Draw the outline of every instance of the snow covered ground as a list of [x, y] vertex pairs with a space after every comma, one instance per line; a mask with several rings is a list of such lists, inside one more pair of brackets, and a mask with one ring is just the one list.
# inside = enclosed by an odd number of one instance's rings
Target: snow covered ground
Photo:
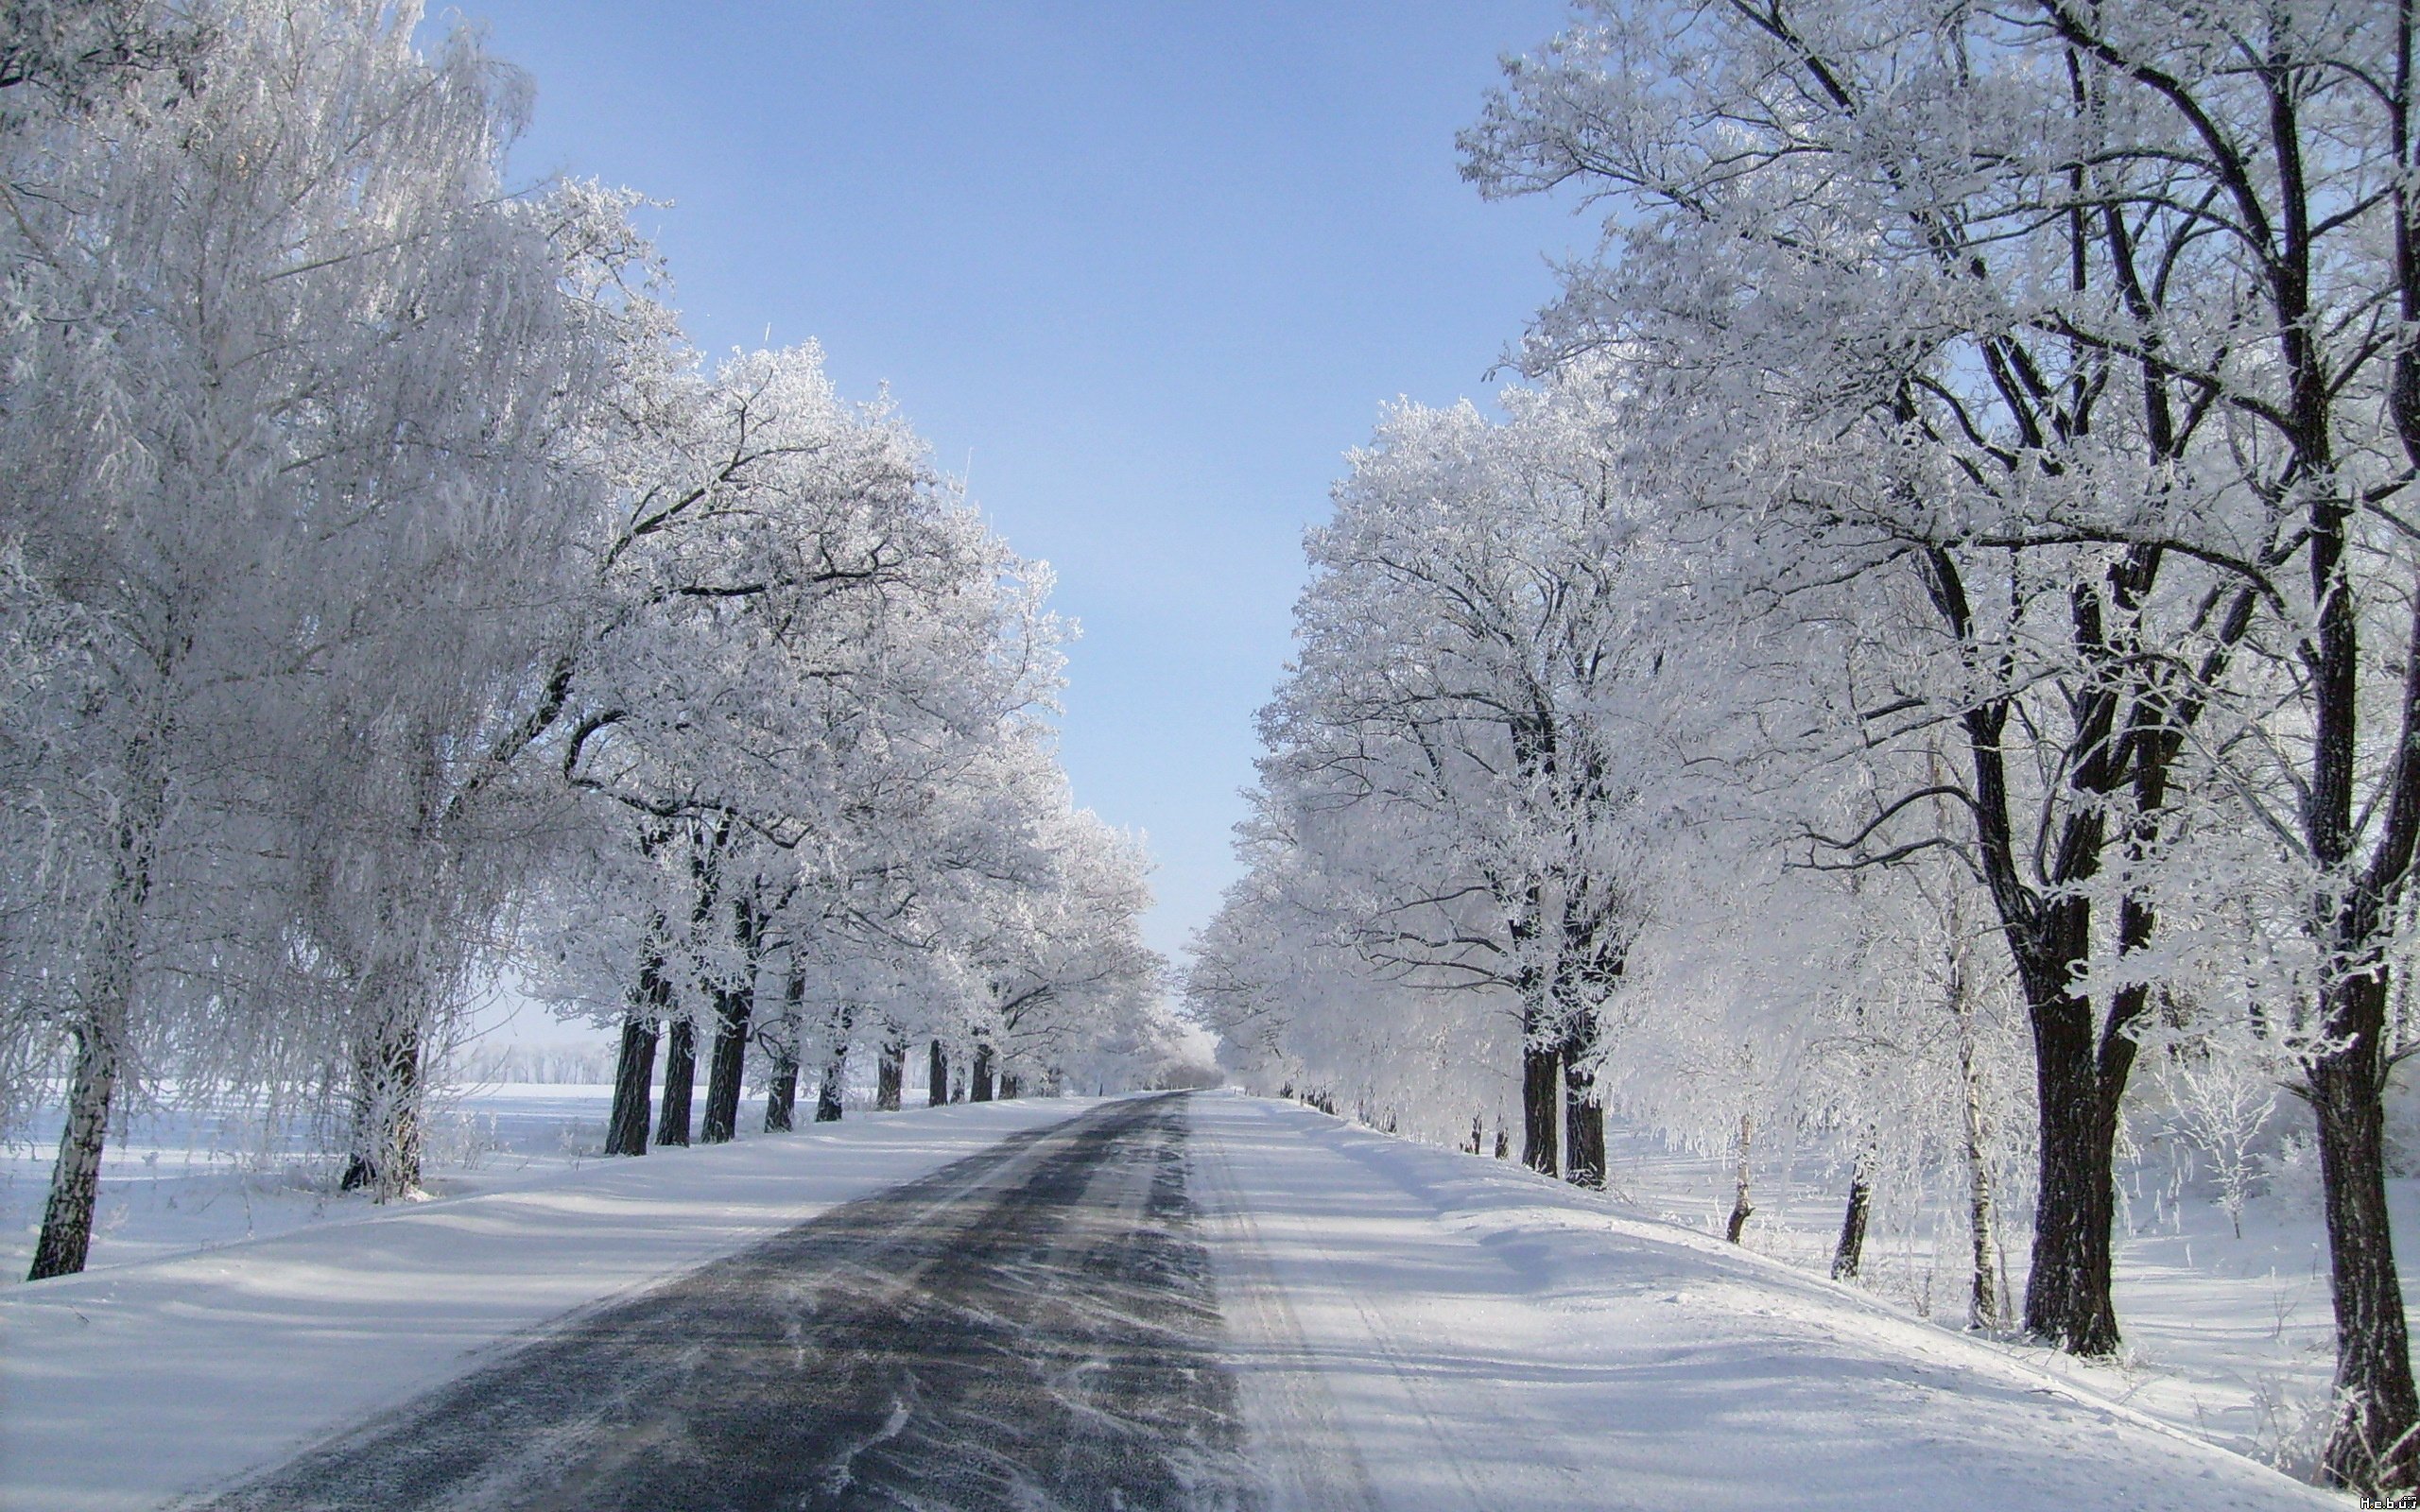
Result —
[[1863, 1295], [1511, 1166], [1383, 1136], [1291, 1104], [1212, 1094], [1196, 1099], [1194, 1159], [1225, 1231], [1227, 1318], [1241, 1331], [1247, 1418], [1277, 1479], [1278, 1504], [1441, 1509], [1989, 1507], [2025, 1509], [2343, 1506], [2343, 1503], [1989, 1346], [1941, 1331]]
[[[460, 1372], [516, 1332], [681, 1271], [863, 1194], [921, 1176], [1017, 1130], [1070, 1116], [1090, 1100], [1025, 1100], [854, 1116], [803, 1132], [612, 1161], [502, 1153], [480, 1169], [451, 1177], [458, 1194], [380, 1210], [349, 1199], [265, 1203], [286, 1231], [178, 1256], [112, 1264], [132, 1246], [102, 1247], [87, 1274], [0, 1291], [0, 1508], [22, 1512], [146, 1508], [267, 1460]], [[573, 1090], [499, 1091], [493, 1111], [501, 1135], [550, 1126], [544, 1102], [603, 1108]], [[131, 1231], [166, 1203], [139, 1191], [118, 1193]]]
[[[95, 1267], [128, 1263], [357, 1216], [370, 1208], [366, 1198], [334, 1193], [335, 1163], [297, 1154], [314, 1144], [303, 1127], [277, 1130], [266, 1140], [256, 1118], [172, 1111], [136, 1114], [106, 1148], [92, 1261]], [[438, 1196], [500, 1190], [578, 1168], [601, 1149], [611, 1086], [497, 1083], [446, 1097], [432, 1114], [428, 1138], [429, 1187]], [[62, 1112], [57, 1105], [45, 1109], [24, 1142], [0, 1145], [0, 1289], [22, 1280], [34, 1248]]]
[[[1192, 1098], [1191, 1186], [1212, 1240], [1255, 1441], [1275, 1504], [1412, 1508], [1971, 1505], [2016, 1507], [2346, 1506], [2186, 1431], [2235, 1400], [2191, 1372], [2264, 1346], [2261, 1278], [2181, 1268], [2187, 1232], [2133, 1242], [2122, 1304], [2152, 1365], [2093, 1371], [1963, 1336], [1703, 1232], [1716, 1191], [1683, 1159], [1625, 1146], [1615, 1173], [1644, 1206], [1579, 1192], [1501, 1163], [1395, 1140], [1292, 1105], [1211, 1092]], [[801, 1133], [613, 1162], [581, 1158], [603, 1090], [499, 1089], [477, 1110], [486, 1148], [438, 1201], [384, 1210], [308, 1193], [255, 1194], [251, 1240], [222, 1212], [244, 1172], [160, 1173], [137, 1143], [112, 1177], [122, 1218], [85, 1276], [0, 1291], [0, 1508], [146, 1508], [284, 1454], [490, 1358], [538, 1324], [614, 1297], [857, 1195], [925, 1174], [1012, 1132], [1073, 1114], [1089, 1102], [1031, 1100], [863, 1116]], [[1785, 1251], [1818, 1233], [1812, 1193], [1803, 1213], [1775, 1205], [1768, 1241]], [[217, 1248], [152, 1255], [178, 1237]], [[2276, 1329], [2284, 1340], [2311, 1326], [2299, 1313]], [[2243, 1255], [2262, 1251], [2256, 1212]]]
[[[2207, 1185], [2192, 1180], [2186, 1152], [2153, 1143], [2129, 1162], [2122, 1177], [2116, 1252], [2116, 1300], [2126, 1349], [2115, 1364], [2091, 1363], [2012, 1341], [1997, 1346], [2033, 1365], [2242, 1453], [2304, 1472], [2317, 1453], [2333, 1365], [2333, 1318], [2315, 1173], [2290, 1162], [2247, 1207], [2239, 1238]], [[1868, 1238], [1863, 1285], [1885, 1299], [1954, 1330], [1964, 1324], [1966, 1239], [1962, 1212], [1927, 1210], [1899, 1228], [1878, 1221]], [[1671, 1149], [1652, 1136], [1609, 1131], [1609, 1180], [1618, 1194], [1641, 1210], [1700, 1232], [1720, 1233], [1733, 1198], [1731, 1160]], [[1843, 1178], [1824, 1179], [1810, 1158], [1792, 1181], [1761, 1174], [1744, 1246], [1817, 1275], [1827, 1274], [1846, 1194]], [[2420, 1318], [2420, 1179], [2394, 1178], [2388, 1186], [2408, 1310]], [[2023, 1289], [2026, 1234], [2007, 1234], [2009, 1279]]]

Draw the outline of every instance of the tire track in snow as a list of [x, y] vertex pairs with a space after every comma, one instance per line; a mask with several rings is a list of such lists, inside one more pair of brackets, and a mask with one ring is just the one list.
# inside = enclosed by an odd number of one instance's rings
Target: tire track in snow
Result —
[[[1274, 1508], [1388, 1508], [1402, 1512], [1489, 1512], [1524, 1503], [1612, 1510], [1628, 1504], [1618, 1487], [1589, 1476], [1570, 1448], [1467, 1397], [1502, 1391], [1509, 1362], [1469, 1350], [1471, 1325], [1499, 1304], [1487, 1280], [1502, 1264], [1476, 1243], [1444, 1228], [1431, 1202], [1392, 1181], [1374, 1186], [1366, 1173], [1257, 1099], [1225, 1098], [1197, 1107], [1193, 1157], [1219, 1224], [1214, 1230], [1254, 1464], [1265, 1469]], [[1476, 1306], [1454, 1318], [1453, 1342], [1423, 1335], [1432, 1293], [1444, 1280], [1474, 1292]], [[1241, 1160], [1250, 1160], [1257, 1206], [1238, 1192], [1235, 1172]]]
[[1242, 1413], [1250, 1445], [1250, 1458], [1272, 1512], [1374, 1512], [1377, 1506], [1363, 1460], [1345, 1429], [1287, 1294], [1268, 1263], [1265, 1241], [1221, 1142], [1197, 1138], [1188, 1148], [1200, 1198], [1219, 1252], [1220, 1291], [1231, 1349], [1243, 1378]]

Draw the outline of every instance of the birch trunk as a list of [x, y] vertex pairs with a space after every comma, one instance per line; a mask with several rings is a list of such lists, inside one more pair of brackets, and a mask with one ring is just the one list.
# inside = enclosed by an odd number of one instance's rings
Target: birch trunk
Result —
[[129, 1046], [143, 917], [150, 895], [153, 855], [165, 795], [147, 756], [148, 745], [136, 744], [129, 765], [135, 777], [137, 800], [123, 813], [113, 837], [116, 849], [109, 913], [97, 936], [95, 968], [81, 996], [73, 1031], [78, 1049], [70, 1081], [67, 1111], [28, 1280], [80, 1272], [88, 1261], [101, 1162], [114, 1094]]
[[1846, 1208], [1830, 1269], [1831, 1278], [1837, 1281], [1854, 1280], [1859, 1274], [1871, 1207], [1871, 1177], [1875, 1158], [1874, 1147], [1869, 1140], [1855, 1159]]
[[1735, 1201], [1727, 1221], [1726, 1239], [1734, 1245], [1740, 1244], [1743, 1228], [1754, 1211], [1751, 1202], [1751, 1165], [1753, 1125], [1752, 1115], [1742, 1113], [1737, 1135], [1735, 1177]]

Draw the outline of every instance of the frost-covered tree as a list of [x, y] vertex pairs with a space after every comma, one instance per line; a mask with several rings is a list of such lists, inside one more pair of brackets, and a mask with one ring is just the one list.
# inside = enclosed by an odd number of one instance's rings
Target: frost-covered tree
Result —
[[[623, 1100], [642, 1099], [658, 1032], [669, 1027], [668, 1102], [682, 1098], [688, 1038], [712, 1037], [705, 1139], [730, 1137], [749, 1045], [769, 1045], [780, 1086], [767, 1119], [786, 1124], [801, 1068], [820, 1074], [819, 1116], [838, 1116], [852, 1043], [874, 1050], [882, 1103], [896, 1107], [909, 1039], [947, 1040], [967, 1048], [983, 1095], [1005, 1057], [1023, 1056], [1029, 1077], [1077, 1022], [1121, 1010], [1157, 967], [1132, 934], [1143, 899], [1140, 855], [1109, 845], [1070, 810], [1039, 719], [1057, 682], [1056, 627], [1040, 607], [1047, 574], [1016, 559], [925, 466], [921, 444], [890, 412], [839, 402], [813, 349], [738, 356], [711, 377], [675, 378], [634, 445], [658, 451], [638, 468], [604, 558], [599, 615], [586, 644], [566, 659], [562, 770], [602, 806], [598, 822], [626, 837], [604, 850], [626, 866], [656, 827], [675, 822], [692, 833], [687, 881], [614, 936], [625, 956]], [[622, 1108], [614, 1148], [636, 1154], [645, 1113]], [[756, 1018], [759, 981], [772, 960], [784, 972], [768, 1017]]]
[[[228, 5], [208, 9], [212, 43], [200, 86], [101, 96], [59, 128], [12, 136], [9, 231], [11, 395], [0, 430], [10, 461], [0, 531], [20, 543], [28, 576], [91, 627], [93, 694], [61, 738], [95, 801], [82, 844], [102, 860], [87, 899], [48, 912], [74, 939], [49, 987], [76, 1045], [69, 1119], [36, 1274], [80, 1266], [107, 1111], [140, 1043], [180, 1012], [279, 1005], [270, 964], [291, 956], [299, 915], [263, 901], [300, 899], [293, 797], [316, 782], [366, 798], [364, 762], [400, 773], [445, 740], [475, 735], [476, 716], [457, 699], [444, 721], [395, 716], [426, 655], [458, 654], [446, 673], [488, 707], [515, 696], [517, 609], [561, 550], [571, 500], [549, 481], [546, 440], [580, 363], [558, 294], [561, 262], [540, 217], [499, 198], [495, 164], [527, 97], [517, 79], [460, 35], [430, 58], [410, 45], [416, 13], [371, 5]], [[369, 678], [406, 669], [387, 711], [340, 703]], [[240, 1017], [185, 1042], [260, 1040], [275, 1032]], [[399, 919], [372, 926], [389, 942], [422, 926]], [[368, 822], [358, 810], [317, 816], [337, 826]], [[253, 991], [213, 990], [233, 971]]]
[[[2420, 1435], [2377, 1173], [2393, 931], [2412, 861], [2409, 535], [2394, 504], [2413, 469], [2411, 17], [2400, 8], [2331, 5], [1806, 4], [1599, 4], [1546, 53], [1518, 64], [1465, 145], [1467, 171], [1494, 194], [1569, 186], [1613, 206], [1604, 255], [1574, 268], [1529, 349], [1541, 370], [1583, 351], [1613, 355], [1632, 418], [1660, 435], [1657, 487], [1724, 512], [1749, 605], [1870, 632], [1825, 648], [1858, 681], [1838, 706], [1862, 745], [1957, 732], [1965, 747], [1954, 780], [1898, 790], [1836, 850], [1867, 860], [1951, 845], [1986, 882], [2033, 1024], [2043, 1155], [2027, 1325], [2088, 1352], [2116, 1343], [2108, 1295], [2109, 1162], [2119, 1100], [2167, 960], [2162, 878], [2201, 869], [2179, 833], [2203, 797], [2232, 796], [2273, 841], [2271, 869], [2299, 872], [2315, 967], [2294, 1008], [2327, 1171], [2342, 1406], [2328, 1471], [2361, 1488], [2411, 1485]], [[1953, 826], [1927, 822], [1933, 796], [1954, 799]]]
[[[1211, 1019], [1233, 1031], [1270, 995], [1241, 946], [1253, 929], [1350, 957], [1349, 972], [1387, 985], [1391, 1001], [1418, 1015], [1508, 1015], [1518, 1026], [1523, 1160], [1587, 1185], [1603, 1180], [1599, 1015], [1623, 978], [1630, 943], [1651, 910], [1657, 838], [1675, 801], [1664, 697], [1673, 648], [1656, 630], [1668, 568], [1639, 538], [1633, 503], [1567, 404], [1515, 392], [1510, 423], [1493, 424], [1473, 407], [1393, 409], [1337, 492], [1336, 517], [1307, 541], [1315, 579], [1299, 603], [1297, 662], [1261, 721], [1268, 750], [1248, 842], [1257, 878], [1230, 902], [1253, 918], [1221, 921], [1204, 940], [1191, 995]], [[1322, 978], [1347, 963], [1330, 958], [1310, 971]]]
[[662, 265], [631, 226], [631, 194], [574, 182], [508, 194], [496, 171], [529, 94], [466, 29], [418, 51], [419, 7], [363, 0], [27, 3], [0, 5], [0, 345], [9, 368], [0, 416], [0, 1120], [14, 1121], [65, 1057], [69, 1108], [37, 1276], [81, 1265], [104, 1137], [129, 1095], [239, 1093], [268, 1112], [321, 1111], [342, 1129], [347, 1182], [387, 1199], [418, 1184], [424, 1087], [470, 997], [501, 971], [625, 1035], [611, 1147], [644, 1150], [657, 1049], [668, 1072], [658, 1139], [687, 1141], [694, 1060], [709, 1063], [701, 1137], [732, 1137], [752, 1047], [771, 1048], [771, 1120], [786, 1119], [804, 1055], [834, 1061], [877, 1027], [890, 1103], [911, 1031], [1001, 1057], [1000, 1075], [1055, 1079], [1069, 1044], [1143, 1064], [1165, 1037], [1134, 918], [1146, 902], [1141, 851], [1071, 807], [1045, 725], [1060, 667], [1046, 570], [1010, 554], [887, 405], [843, 403], [812, 347], [700, 363], [666, 305]]
[[196, 85], [210, 36], [207, 8], [185, 13], [160, 0], [7, 0], [0, 4], [0, 131], [30, 127], [60, 112], [82, 110], [118, 87], [141, 87], [164, 74], [186, 90]]

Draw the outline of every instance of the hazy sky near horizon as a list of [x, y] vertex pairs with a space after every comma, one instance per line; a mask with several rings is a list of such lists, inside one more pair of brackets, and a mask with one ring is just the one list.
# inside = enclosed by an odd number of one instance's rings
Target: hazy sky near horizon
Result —
[[1474, 117], [1505, 53], [1534, 49], [1562, 25], [1561, 0], [1044, 3], [846, 0], [668, 5], [632, 0], [475, 0], [461, 8], [537, 85], [534, 123], [511, 160], [514, 180], [592, 175], [674, 203], [649, 214], [692, 337], [705, 351], [818, 340], [843, 392], [869, 399], [885, 387], [1014, 548], [1057, 569], [1056, 609], [1082, 625], [1070, 655], [1061, 744], [1079, 802], [1147, 835], [1157, 863], [1150, 942], [1176, 954], [1237, 871], [1227, 848], [1256, 748], [1253, 717], [1284, 671], [1304, 526], [1325, 514], [1327, 488], [1390, 400], [1488, 399], [1492, 369], [1553, 286], [1546, 258], [1593, 245], [1593, 226], [1547, 202], [1486, 203], [1459, 180], [1452, 133]]

